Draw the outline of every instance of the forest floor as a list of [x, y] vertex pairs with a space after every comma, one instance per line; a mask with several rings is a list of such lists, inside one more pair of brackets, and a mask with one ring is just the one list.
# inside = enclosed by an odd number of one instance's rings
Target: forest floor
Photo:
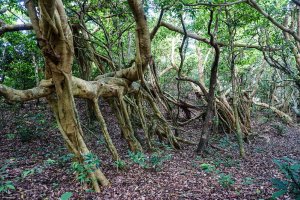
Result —
[[[116, 146], [122, 158], [126, 163], [125, 169], [118, 169], [116, 165], [112, 160], [97, 125], [92, 126], [84, 125], [85, 138], [92, 152], [98, 156], [101, 162], [101, 167], [104, 173], [111, 182], [111, 186], [102, 189], [100, 194], [88, 191], [77, 181], [71, 166], [71, 161], [68, 153], [53, 117], [46, 104], [41, 103], [37, 108], [32, 102], [23, 108], [19, 106], [1, 105], [0, 122], [0, 182], [14, 186], [6, 192], [0, 192], [0, 199], [57, 199], [66, 192], [72, 192], [72, 199], [206, 199], [265, 199], [270, 198], [274, 191], [270, 179], [283, 176], [273, 161], [284, 156], [294, 159], [300, 159], [300, 130], [298, 125], [286, 126], [273, 117], [269, 118], [261, 114], [253, 117], [253, 133], [260, 135], [250, 139], [250, 143], [246, 145], [247, 158], [243, 160], [238, 157], [238, 147], [232, 135], [216, 135], [211, 140], [215, 148], [210, 148], [209, 153], [205, 158], [198, 156], [194, 153], [196, 145], [182, 145], [183, 150], [172, 150], [166, 145], [157, 143], [159, 152], [155, 154], [148, 152], [138, 157], [129, 154], [126, 142], [120, 136], [120, 132], [114, 116], [108, 106], [101, 106], [107, 122], [109, 131]], [[198, 121], [185, 128], [186, 133], [181, 133], [184, 138], [197, 142], [201, 131], [201, 126]], [[143, 164], [139, 160], [144, 155], [146, 160]], [[83, 110], [83, 104], [79, 104], [79, 110]], [[282, 199], [290, 199], [290, 196], [283, 196]], [[82, 121], [86, 122], [85, 117], [81, 117]]]

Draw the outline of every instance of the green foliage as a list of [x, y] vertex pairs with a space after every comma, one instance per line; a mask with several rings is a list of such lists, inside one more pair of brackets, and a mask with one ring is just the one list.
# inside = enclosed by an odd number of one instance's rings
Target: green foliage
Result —
[[221, 173], [219, 178], [218, 181], [221, 186], [225, 188], [227, 188], [231, 186], [235, 183], [235, 181], [231, 175], [229, 174], [226, 175], [226, 174]]
[[68, 200], [72, 197], [73, 193], [71, 192], [65, 192], [65, 193], [61, 195], [60, 200]]
[[47, 166], [48, 166], [58, 163], [56, 161], [50, 158], [48, 158], [48, 159], [44, 161], [44, 165]]
[[64, 164], [71, 161], [72, 159], [73, 157], [74, 159], [74, 154], [70, 153], [71, 154], [66, 154], [62, 156], [59, 157], [58, 162], [59, 164], [63, 166]]
[[41, 113], [33, 114], [30, 113], [18, 118], [17, 117], [16, 133], [20, 138], [22, 142], [28, 142], [36, 138], [41, 136], [43, 132], [43, 130], [47, 128], [45, 122], [45, 118], [44, 114]]
[[8, 176], [6, 172], [6, 171], [9, 166], [8, 162], [7, 164], [6, 162], [0, 169], [0, 193], [10, 193], [11, 190], [15, 190], [15, 189], [14, 185], [12, 181], [6, 180]]
[[151, 154], [149, 159], [150, 167], [154, 169], [156, 170], [154, 171], [158, 171], [162, 169], [161, 168], [164, 162], [171, 159], [173, 155], [169, 154], [165, 156], [161, 154], [163, 153], [154, 153], [152, 154]]
[[35, 168], [31, 168], [33, 169], [24, 170], [21, 175], [22, 178], [26, 178], [26, 177], [34, 174], [35, 172]]
[[271, 197], [275, 198], [279, 197], [285, 194], [289, 194], [297, 199], [300, 199], [300, 161], [291, 159], [286, 157], [285, 157], [281, 159], [274, 159], [274, 163], [277, 165], [281, 172], [284, 176], [284, 179], [275, 178], [271, 180], [271, 181], [273, 185], [277, 190]]
[[11, 140], [15, 138], [17, 136], [15, 134], [11, 133], [7, 134], [6, 135], [7, 139]]
[[106, 144], [105, 140], [103, 136], [100, 136], [99, 140], [97, 140], [97, 143], [100, 145], [105, 145]]
[[286, 126], [280, 123], [281, 124], [275, 124], [271, 126], [275, 129], [276, 129], [278, 135], [283, 136], [286, 132]]
[[158, 147], [159, 148], [155, 150], [160, 151], [159, 147], [160, 148], [161, 148], [167, 151], [170, 151], [174, 149], [168, 144], [166, 144], [162, 142], [157, 141], [153, 141], [154, 146]]
[[130, 151], [128, 151], [129, 158], [135, 163], [141, 166], [142, 167], [146, 167], [146, 157], [144, 153], [140, 152], [135, 153]]
[[245, 185], [249, 185], [253, 184], [253, 178], [249, 177], [245, 177], [243, 180], [243, 184]]
[[13, 183], [11, 182], [13, 181], [7, 181], [5, 182], [0, 182], [0, 193], [4, 192], [5, 193], [9, 193], [11, 189], [12, 190], [15, 190], [15, 187]]
[[215, 171], [216, 169], [217, 168], [213, 165], [208, 163], [204, 163], [200, 164], [200, 169], [204, 171], [209, 173]]
[[118, 160], [114, 162], [114, 164], [117, 168], [117, 170], [121, 170], [126, 168], [126, 162], [122, 160]]
[[161, 168], [164, 162], [171, 159], [172, 157], [172, 155], [171, 154], [165, 155], [164, 156], [162, 152], [158, 152], [151, 154], [148, 158], [144, 153], [140, 152], [134, 153], [130, 151], [129, 152], [129, 157], [133, 162], [137, 164], [143, 168], [148, 169], [154, 169], [155, 171], [159, 171]]
[[19, 135], [22, 142], [28, 142], [32, 140], [32, 139], [36, 137], [33, 131], [28, 127], [24, 126], [24, 124], [21, 124], [16, 127], [17, 133]]
[[72, 169], [78, 174], [77, 178], [80, 183], [89, 183], [91, 182], [91, 178], [89, 177], [89, 173], [93, 172], [94, 170], [100, 166], [100, 161], [97, 156], [91, 153], [87, 153], [89, 154], [84, 155], [84, 161], [82, 162], [73, 162], [72, 165]]
[[222, 137], [219, 141], [218, 147], [219, 146], [223, 148], [226, 148], [230, 146], [231, 144], [231, 143], [228, 137]]

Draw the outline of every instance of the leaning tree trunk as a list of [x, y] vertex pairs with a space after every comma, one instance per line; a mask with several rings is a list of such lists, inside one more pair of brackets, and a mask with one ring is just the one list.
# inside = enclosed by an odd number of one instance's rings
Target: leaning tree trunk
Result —
[[[81, 78], [88, 81], [91, 77], [91, 73], [93, 62], [93, 57], [94, 53], [88, 42], [87, 34], [80, 24], [78, 24], [72, 26], [74, 37], [74, 50], [79, 66], [80, 78]], [[95, 121], [96, 117], [94, 110], [93, 102], [87, 99], [86, 101], [88, 118], [89, 119], [89, 123], [90, 125], [92, 121]]]
[[[72, 89], [72, 82], [71, 69], [73, 61], [73, 42], [72, 33], [68, 24], [66, 14], [61, 0], [48, 0], [39, 0], [40, 18], [38, 18], [33, 1], [27, 1], [26, 6], [28, 8], [29, 14], [43, 54], [45, 59], [45, 65], [46, 69], [45, 74], [46, 79], [52, 80], [55, 88], [55, 94], [48, 96], [47, 99], [55, 115], [59, 129], [65, 140], [69, 149], [76, 157], [77, 161], [84, 162], [84, 156], [90, 152], [83, 139], [83, 132], [79, 120], [75, 105]], [[96, 192], [100, 191], [98, 181], [103, 185], [109, 185], [108, 181], [101, 171], [94, 166], [94, 170], [87, 172], [92, 181], [93, 186]]]
[[232, 87], [232, 105], [233, 109], [234, 119], [236, 130], [235, 130], [237, 141], [239, 148], [240, 156], [244, 158], [245, 156], [245, 151], [243, 142], [243, 138], [244, 136], [242, 131], [241, 126], [240, 118], [238, 110], [239, 106], [238, 101], [239, 94], [238, 96], [237, 80], [237, 76], [235, 63], [236, 55], [234, 51], [234, 41], [236, 32], [235, 28], [231, 22], [230, 14], [228, 10], [226, 10], [227, 24], [228, 32], [230, 36], [230, 39], [229, 44], [230, 42], [229, 51], [229, 57], [228, 57], [230, 62]]
[[[210, 15], [210, 19], [208, 29], [208, 33], [210, 36], [210, 45], [214, 47], [215, 53], [214, 59], [211, 70], [210, 82], [209, 91], [207, 99], [208, 102], [207, 107], [205, 120], [203, 129], [201, 135], [201, 136], [196, 152], [201, 153], [205, 151], [208, 145], [208, 141], [211, 131], [215, 114], [215, 90], [217, 82], [217, 74], [220, 55], [220, 49], [218, 45], [215, 40], [215, 36], [214, 33], [211, 33], [211, 27], [213, 19], [214, 12], [211, 10]], [[216, 28], [217, 26], [217, 21], [216, 23]]]

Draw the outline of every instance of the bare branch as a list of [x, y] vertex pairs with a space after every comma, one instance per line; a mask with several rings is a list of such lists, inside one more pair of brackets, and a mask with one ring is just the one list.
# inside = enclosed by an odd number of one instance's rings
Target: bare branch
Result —
[[31, 24], [18, 24], [16, 25], [5, 25], [1, 27], [0, 28], [0, 36], [7, 32], [12, 32], [26, 30], [32, 30], [33, 28]]
[[292, 2], [296, 4], [298, 6], [300, 6], [300, 1], [298, 0], [292, 0]]
[[[252, 49], [256, 49], [260, 51], [275, 51], [279, 49], [276, 49], [268, 47], [262, 47], [258, 45], [253, 45], [243, 44], [235, 43], [234, 46], [235, 47], [247, 48]], [[190, 38], [203, 42], [207, 44], [210, 44], [210, 42], [208, 39], [200, 37], [200, 36], [195, 33], [188, 31], [187, 32], [187, 36]], [[181, 34], [184, 34], [184, 30], [181, 29], [163, 21], [160, 24], [160, 26], [166, 27], [168, 29], [172, 31], [174, 31]], [[224, 47], [230, 45], [227, 43], [221, 42], [217, 42], [220, 47]]]
[[7, 8], [4, 8], [0, 9], [0, 14], [4, 14], [7, 10]]
[[164, 9], [162, 9], [160, 13], [160, 15], [158, 21], [156, 25], [153, 29], [150, 34], [150, 39], [152, 40], [157, 32], [160, 26], [161, 21], [164, 13]]
[[202, 2], [193, 4], [187, 3], [183, 3], [183, 5], [188, 6], [193, 6], [191, 7], [198, 6], [204, 6], [219, 7], [231, 6], [233, 5], [243, 3], [248, 1], [246, 0], [241, 0], [234, 2], [222, 3], [218, 4], [208, 3], [200, 3]]
[[287, 27], [283, 25], [277, 21], [264, 10], [263, 9], [263, 8], [259, 6], [257, 2], [254, 0], [248, 0], [247, 3], [249, 5], [253, 8], [255, 9], [266, 18], [274, 25], [278, 28], [285, 32], [289, 33], [296, 41], [300, 42], [300, 38], [294, 30], [290, 29]]

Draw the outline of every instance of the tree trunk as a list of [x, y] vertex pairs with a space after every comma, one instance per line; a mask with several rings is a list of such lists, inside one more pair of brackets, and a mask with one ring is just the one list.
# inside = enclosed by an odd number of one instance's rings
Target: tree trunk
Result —
[[[45, 59], [45, 64], [46, 68], [45, 75], [46, 79], [52, 79], [55, 89], [56, 95], [51, 95], [47, 97], [47, 99], [55, 115], [60, 131], [64, 138], [70, 151], [76, 156], [76, 160], [80, 162], [84, 162], [84, 156], [90, 153], [83, 139], [83, 133], [76, 109], [72, 89], [72, 82], [71, 69], [73, 61], [73, 42], [72, 33], [67, 22], [67, 17], [61, 0], [39, 1], [39, 4], [41, 19], [38, 19], [33, 1], [29, 0], [26, 5], [43, 54]], [[100, 191], [98, 181], [103, 185], [109, 185], [108, 181], [101, 171], [94, 165], [94, 171], [88, 172], [92, 182], [93, 186], [96, 192]]]
[[[211, 33], [211, 27], [213, 19], [214, 14], [212, 10], [210, 12], [210, 19], [208, 29], [208, 35], [209, 33], [211, 39], [209, 43], [213, 46], [215, 51], [214, 60], [212, 64], [211, 71], [210, 81], [209, 92], [207, 97], [207, 101], [208, 101], [205, 120], [203, 129], [201, 135], [201, 136], [196, 152], [201, 153], [203, 153], [206, 149], [208, 145], [208, 141], [211, 131], [215, 114], [215, 90], [217, 82], [217, 77], [218, 67], [220, 55], [220, 49], [218, 45], [215, 41], [215, 37], [213, 33]], [[216, 26], [217, 28], [218, 24], [216, 21]]]

